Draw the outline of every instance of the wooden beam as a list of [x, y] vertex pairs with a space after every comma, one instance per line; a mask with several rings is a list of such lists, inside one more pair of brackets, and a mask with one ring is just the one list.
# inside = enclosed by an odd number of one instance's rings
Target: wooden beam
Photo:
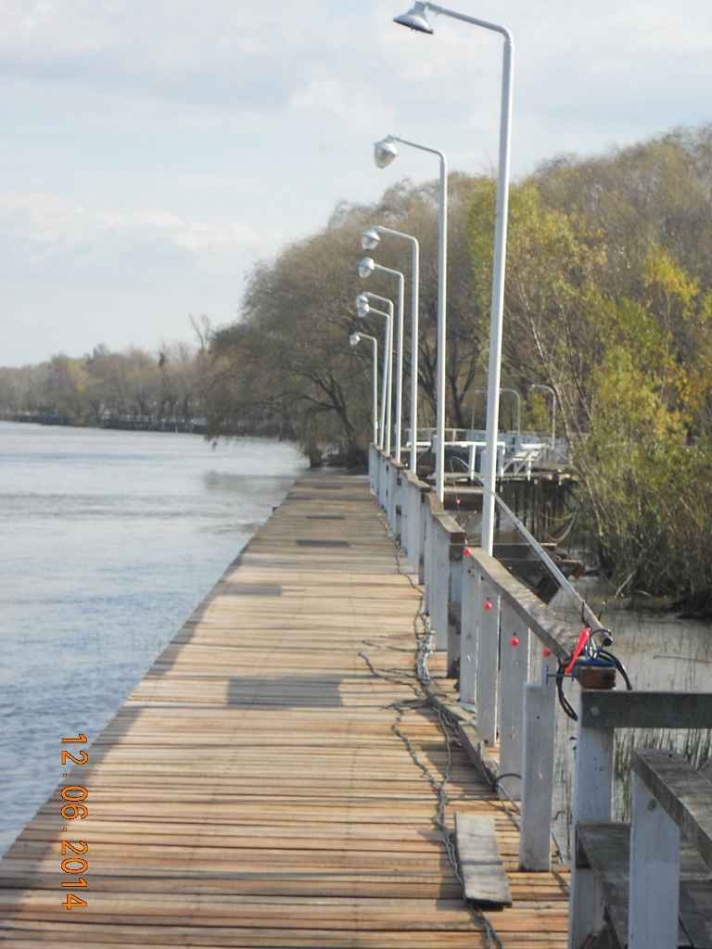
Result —
[[687, 760], [680, 755], [660, 750], [646, 750], [633, 752], [632, 766], [634, 773], [640, 777], [654, 797], [690, 842], [694, 844], [707, 863], [712, 866], [712, 784], [690, 766]]
[[581, 694], [581, 722], [584, 727], [596, 729], [627, 728], [668, 728], [673, 729], [712, 728], [712, 693], [654, 692], [640, 692], [583, 690]]

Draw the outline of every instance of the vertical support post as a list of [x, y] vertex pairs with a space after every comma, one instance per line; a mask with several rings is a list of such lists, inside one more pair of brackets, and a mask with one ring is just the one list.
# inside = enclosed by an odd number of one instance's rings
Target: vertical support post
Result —
[[555, 696], [554, 663], [551, 658], [542, 660], [542, 683], [525, 683], [523, 698], [523, 729], [521, 830], [519, 859], [521, 869], [527, 871], [550, 871], [551, 848], [550, 839], [553, 791], [556, 701]]
[[449, 579], [450, 566], [449, 553], [450, 548], [449, 537], [435, 518], [433, 518], [432, 545], [433, 555], [432, 560], [433, 568], [431, 597], [429, 601], [431, 624], [435, 634], [435, 649], [444, 651], [448, 649], [448, 613]]
[[500, 620], [501, 638], [501, 677], [499, 726], [500, 740], [500, 774], [518, 774], [520, 778], [502, 778], [501, 784], [506, 792], [515, 800], [520, 800], [523, 776], [522, 768], [524, 687], [529, 677], [529, 631], [526, 625], [508, 605], [502, 604]]
[[474, 704], [476, 700], [476, 692], [478, 649], [482, 616], [480, 582], [480, 574], [476, 563], [472, 557], [466, 557], [463, 564], [461, 615], [461, 657], [460, 680], [460, 702], [466, 704]]
[[[614, 736], [613, 729], [599, 729], [583, 726], [580, 722], [575, 757], [573, 828], [580, 822], [610, 822], [613, 775], [613, 758]], [[590, 934], [598, 932], [603, 926], [603, 900], [593, 870], [577, 867], [574, 860], [571, 881], [569, 932], [569, 949], [579, 949]], [[574, 841], [575, 851], [578, 844]]]
[[476, 719], [477, 731], [485, 743], [491, 745], [495, 743], [497, 731], [497, 704], [499, 660], [500, 598], [492, 584], [483, 577], [480, 583], [480, 599], [479, 608], [481, 615], [477, 670], [477, 714]]
[[679, 828], [651, 793], [640, 776], [634, 771], [632, 777], [632, 819], [630, 849], [630, 875], [628, 925], [628, 949], [677, 949], [678, 943], [679, 888], [680, 882], [680, 833]]
[[[419, 583], [425, 587], [426, 582], [425, 565], [427, 542], [427, 527], [430, 513], [427, 498], [427, 494], [420, 492], [419, 532], [419, 553], [417, 566]], [[427, 590], [424, 590], [423, 608], [427, 613]]]
[[432, 621], [433, 567], [433, 535], [434, 531], [433, 514], [427, 496], [424, 499], [424, 531], [423, 564], [424, 604], [424, 609]]
[[463, 545], [448, 543], [449, 561], [449, 584], [447, 613], [448, 617], [448, 637], [447, 646], [448, 652], [447, 675], [453, 678], [457, 676], [461, 658], [461, 623], [463, 572]]

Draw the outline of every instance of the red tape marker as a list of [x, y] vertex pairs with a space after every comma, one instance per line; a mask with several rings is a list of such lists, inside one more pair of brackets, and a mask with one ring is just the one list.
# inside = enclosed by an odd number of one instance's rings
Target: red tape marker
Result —
[[580, 634], [570, 660], [565, 670], [565, 674], [570, 674], [589, 640], [591, 635], [591, 627], [585, 627]]

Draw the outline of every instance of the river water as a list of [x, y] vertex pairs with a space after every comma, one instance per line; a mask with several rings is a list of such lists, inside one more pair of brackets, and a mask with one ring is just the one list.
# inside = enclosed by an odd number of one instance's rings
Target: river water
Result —
[[199, 436], [118, 432], [0, 423], [0, 641], [2, 648], [0, 748], [5, 765], [0, 794], [0, 851], [5, 849], [60, 779], [60, 737], [83, 732], [91, 739], [97, 735], [178, 628], [284, 496], [291, 483], [305, 468], [305, 460], [292, 445], [257, 439], [241, 439], [213, 448]]

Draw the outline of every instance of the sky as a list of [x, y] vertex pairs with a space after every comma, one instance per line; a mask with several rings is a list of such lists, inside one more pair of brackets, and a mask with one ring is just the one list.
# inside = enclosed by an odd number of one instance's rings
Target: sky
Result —
[[[434, 37], [415, 34], [390, 22], [409, 0], [266, 0], [254, 4], [225, 0], [0, 0], [0, 295], [0, 366], [38, 362], [60, 351], [79, 356], [102, 343], [119, 350], [134, 344], [155, 351], [162, 342], [191, 339], [189, 316], [206, 314], [217, 327], [237, 318], [246, 275], [254, 265], [324, 225], [337, 202], [372, 202], [395, 180], [435, 178], [437, 168], [429, 156], [405, 150], [390, 168], [379, 171], [372, 162], [372, 143], [390, 132], [444, 150], [453, 169], [477, 173], [496, 170], [502, 45], [497, 35], [433, 15]], [[661, 133], [676, 125], [699, 125], [712, 120], [712, 6], [708, 0], [595, 0], [457, 0], [459, 11], [506, 24], [515, 35], [516, 59], [513, 171], [518, 177], [560, 153], [595, 154]]]

